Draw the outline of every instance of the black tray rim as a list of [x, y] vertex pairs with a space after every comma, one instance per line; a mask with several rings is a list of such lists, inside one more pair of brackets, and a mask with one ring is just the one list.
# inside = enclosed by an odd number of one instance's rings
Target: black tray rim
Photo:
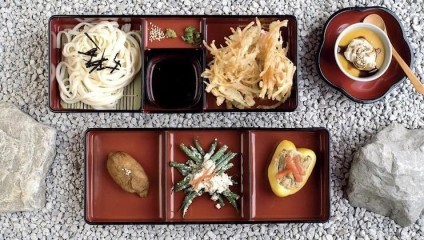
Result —
[[365, 104], [371, 104], [381, 100], [394, 89], [399, 86], [402, 82], [406, 80], [406, 75], [395, 83], [389, 88], [388, 88], [386, 92], [380, 96], [374, 99], [366, 100], [354, 97], [347, 92], [344, 88], [336, 86], [330, 81], [326, 78], [321, 69], [320, 64], [320, 57], [324, 46], [325, 38], [325, 34], [327, 30], [329, 24], [335, 16], [344, 12], [349, 11], [366, 11], [372, 9], [376, 9], [384, 11], [391, 15], [394, 19], [395, 18], [400, 28], [402, 33], [402, 37], [407, 45], [410, 52], [411, 59], [409, 65], [410, 68], [412, 68], [414, 64], [414, 54], [407, 36], [406, 35], [405, 31], [400, 19], [394, 12], [387, 8], [380, 6], [371, 6], [367, 7], [349, 7], [341, 9], [332, 14], [328, 19], [324, 25], [323, 32], [322, 32], [320, 45], [316, 59], [316, 66], [320, 76], [322, 80], [334, 89], [339, 91], [351, 100], [358, 103]]
[[[48, 79], [48, 109], [54, 113], [148, 113], [146, 114], [155, 113], [167, 114], [170, 113], [197, 113], [222, 112], [222, 113], [229, 112], [278, 112], [283, 113], [296, 111], [299, 105], [299, 36], [298, 21], [295, 15], [286, 14], [280, 15], [215, 15], [217, 14], [209, 15], [157, 15], [153, 14], [137, 15], [126, 15], [120, 14], [102, 15], [92, 14], [84, 15], [75, 14], [71, 15], [61, 14], [54, 14], [49, 17], [48, 22], [48, 27], [47, 31], [48, 37], [48, 72], [49, 70]], [[293, 84], [295, 96], [289, 96], [294, 98], [294, 105], [292, 108], [282, 109], [234, 109], [215, 109], [209, 110], [205, 109], [205, 105], [199, 110], [195, 109], [191, 110], [177, 111], [168, 110], [152, 111], [144, 111], [144, 96], [142, 96], [140, 109], [132, 110], [105, 110], [83, 109], [54, 109], [51, 103], [51, 56], [51, 32], [50, 32], [52, 20], [56, 18], [153, 18], [155, 17], [178, 18], [185, 18], [189, 17], [198, 18], [251, 18], [255, 17], [260, 18], [290, 18], [294, 23], [296, 30], [296, 44], [294, 45], [296, 48], [296, 55], [293, 60], [295, 65], [297, 68], [295, 72], [295, 80]], [[206, 100], [206, 93], [203, 91], [202, 97]], [[143, 82], [141, 87], [144, 87]]]
[[[208, 224], [246, 224], [250, 225], [255, 224], [286, 223], [323, 223], [328, 222], [331, 216], [331, 158], [330, 160], [331, 152], [331, 135], [328, 129], [324, 127], [294, 128], [273, 128], [269, 127], [265, 128], [255, 127], [249, 128], [239, 127], [235, 128], [89, 128], [85, 130], [83, 134], [84, 154], [84, 183], [83, 190], [84, 194], [83, 201], [84, 220], [86, 224], [93, 225], [185, 225]], [[328, 200], [326, 204], [328, 211], [324, 213], [324, 217], [322, 219], [312, 220], [301, 220], [303, 219], [287, 220], [282, 221], [280, 220], [256, 221], [249, 220], [227, 221], [169, 221], [167, 222], [165, 218], [160, 221], [125, 222], [97, 222], [88, 220], [87, 211], [87, 169], [87, 135], [91, 132], [114, 131], [120, 132], [127, 131], [157, 131], [161, 132], [168, 131], [194, 131], [253, 131], [257, 130], [266, 131], [288, 131], [311, 132], [316, 132], [323, 131], [328, 144], [328, 150], [325, 156], [328, 161], [325, 167], [328, 167], [328, 181], [325, 183], [328, 189], [328, 193], [326, 196]]]

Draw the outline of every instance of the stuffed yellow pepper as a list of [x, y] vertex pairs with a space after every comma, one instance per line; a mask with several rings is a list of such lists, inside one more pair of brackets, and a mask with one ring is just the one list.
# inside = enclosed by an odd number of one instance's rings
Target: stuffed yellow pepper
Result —
[[275, 195], [282, 197], [288, 196], [293, 194], [300, 190], [306, 183], [316, 163], [316, 155], [312, 150], [304, 148], [297, 148], [291, 141], [283, 140], [277, 147], [274, 153], [268, 168], [268, 177], [271, 188]]

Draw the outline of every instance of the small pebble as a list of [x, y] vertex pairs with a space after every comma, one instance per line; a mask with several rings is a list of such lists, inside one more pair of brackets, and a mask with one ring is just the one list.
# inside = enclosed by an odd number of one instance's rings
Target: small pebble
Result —
[[[408, 127], [424, 128], [424, 97], [414, 92], [408, 81], [404, 81], [380, 101], [365, 105], [350, 100], [341, 93], [326, 84], [319, 75], [316, 66], [316, 55], [321, 39], [323, 26], [331, 14], [343, 7], [381, 5], [390, 9], [400, 18], [415, 56], [414, 71], [424, 80], [424, 34], [424, 18], [422, 1], [342, 0], [304, 1], [252, 0], [235, 1], [223, 0], [193, 0], [175, 1], [153, 0], [139, 1], [133, 0], [97, 1], [89, 0], [49, 1], [45, 0], [33, 1], [2, 0], [0, 10], [0, 57], [0, 101], [12, 102], [34, 118], [58, 129], [56, 157], [46, 179], [46, 208], [37, 212], [0, 214], [0, 239], [50, 239], [194, 239], [328, 239], [424, 239], [424, 216], [409, 228], [402, 228], [386, 217], [351, 207], [343, 195], [343, 188], [347, 182], [349, 168], [354, 151], [381, 128], [395, 121]], [[179, 14], [190, 16], [194, 14], [262, 15], [292, 14], [296, 16], [298, 24], [298, 41], [299, 57], [298, 62], [299, 108], [293, 113], [215, 113], [193, 114], [135, 114], [115, 113], [72, 114], [53, 113], [48, 108], [48, 18], [53, 14], [118, 14], [141, 15]], [[135, 128], [158, 127], [198, 127], [202, 128], [239, 127], [327, 127], [331, 136], [331, 199], [331, 225], [306, 223], [246, 225], [218, 224], [192, 225], [125, 225], [91, 226], [84, 222], [84, 142], [83, 134], [87, 127], [125, 127]]]

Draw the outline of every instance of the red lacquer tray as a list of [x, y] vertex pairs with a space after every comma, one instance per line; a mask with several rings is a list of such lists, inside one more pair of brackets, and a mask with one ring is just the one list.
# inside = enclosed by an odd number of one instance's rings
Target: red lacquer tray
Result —
[[[211, 59], [207, 50], [203, 45], [193, 46], [184, 42], [181, 37], [184, 33], [184, 29], [188, 26], [192, 26], [198, 30], [209, 45], [214, 39], [217, 46], [224, 43], [224, 38], [231, 34], [230, 28], [244, 27], [258, 17], [263, 25], [276, 20], [288, 20], [288, 26], [281, 28], [281, 36], [284, 42], [284, 47], [288, 48], [287, 56], [299, 69], [297, 56], [298, 44], [297, 33], [298, 29], [296, 17], [289, 15], [245, 16], [213, 16], [209, 15], [187, 16], [155, 16], [143, 15], [119, 16], [113, 15], [109, 16], [99, 15], [64, 16], [56, 15], [50, 18], [49, 23], [49, 107], [54, 112], [91, 112], [96, 111], [119, 112], [211, 112], [216, 111], [221, 112], [226, 111], [259, 112], [264, 111], [291, 112], [296, 110], [298, 103], [298, 89], [297, 70], [295, 73], [290, 97], [282, 104], [274, 109], [260, 109], [255, 106], [249, 109], [227, 109], [226, 105], [217, 106], [215, 97], [204, 90], [205, 79], [200, 77], [196, 82], [200, 86], [200, 98], [193, 99], [193, 104], [178, 108], [167, 108], [156, 104], [146, 94], [151, 91], [151, 81], [148, 81], [150, 69], [150, 61], [157, 58], [163, 59], [170, 55], [180, 54], [193, 56], [200, 66], [200, 73], [204, 71]], [[55, 76], [56, 67], [62, 59], [63, 42], [59, 44], [57, 37], [59, 32], [71, 28], [82, 22], [93, 22], [102, 20], [115, 21], [122, 26], [129, 23], [132, 31], [138, 31], [141, 35], [142, 41], [140, 45], [142, 60], [142, 68], [138, 76], [124, 90], [124, 95], [118, 102], [116, 109], [106, 110], [93, 110], [87, 105], [78, 103], [68, 104], [61, 101], [59, 87]], [[178, 38], [167, 38], [160, 41], [149, 41], [149, 32], [153, 25], [162, 29], [171, 28], [177, 33]], [[257, 105], [274, 105], [275, 101], [257, 100]], [[179, 98], [174, 98], [176, 102]]]
[[[309, 129], [89, 129], [86, 133], [85, 150], [85, 221], [91, 224], [130, 224], [209, 223], [253, 223], [276, 222], [323, 222], [328, 220], [330, 212], [329, 174], [329, 157], [330, 147], [328, 130], [321, 128]], [[207, 194], [194, 200], [184, 219], [180, 207], [184, 196], [183, 192], [173, 192], [173, 185], [182, 179], [180, 173], [169, 166], [169, 161], [185, 162], [187, 158], [178, 147], [180, 143], [190, 145], [196, 136], [204, 148], [208, 147], [215, 137], [219, 139], [219, 145], [226, 144], [232, 152], [238, 153], [232, 162], [235, 166], [226, 172], [239, 184], [231, 187], [232, 191], [240, 195], [238, 213], [229, 203], [220, 209], [216, 209], [214, 203]], [[271, 157], [278, 143], [284, 139], [292, 141], [296, 146], [313, 149], [317, 156], [317, 163], [306, 185], [296, 194], [283, 198], [276, 197], [271, 190], [267, 176], [267, 168]], [[144, 198], [124, 191], [111, 179], [106, 168], [107, 154], [112, 151], [125, 151], [134, 157], [144, 168], [149, 178], [150, 186], [148, 196]]]

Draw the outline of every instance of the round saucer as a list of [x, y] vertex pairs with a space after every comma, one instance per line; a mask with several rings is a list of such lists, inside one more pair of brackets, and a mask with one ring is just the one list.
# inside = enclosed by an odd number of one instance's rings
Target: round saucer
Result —
[[381, 76], [374, 81], [366, 82], [362, 82], [353, 80], [344, 75], [338, 67], [333, 53], [334, 49], [334, 45], [339, 34], [347, 27], [355, 23], [362, 22], [364, 18], [370, 14], [378, 14], [383, 18], [387, 27], [388, 36], [393, 46], [399, 53], [408, 65], [412, 67], [413, 57], [412, 50], [406, 37], [402, 26], [398, 17], [391, 11], [382, 7], [355, 7], [351, 8], [345, 8], [338, 11], [331, 16], [327, 21], [325, 25], [322, 40], [317, 58], [318, 70], [325, 82], [341, 92], [354, 101], [361, 103], [371, 103], [380, 100], [407, 77], [395, 59], [392, 60], [387, 71]]

